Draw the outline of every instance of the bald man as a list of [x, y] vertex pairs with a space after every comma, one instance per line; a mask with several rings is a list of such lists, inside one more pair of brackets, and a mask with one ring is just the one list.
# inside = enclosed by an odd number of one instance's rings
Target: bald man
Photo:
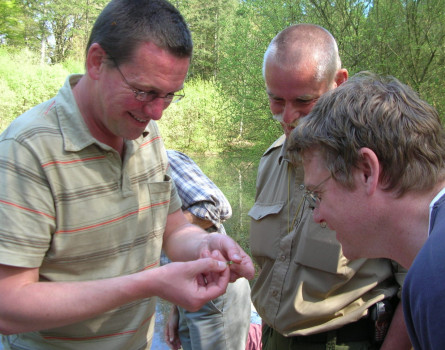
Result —
[[410, 349], [410, 344], [397, 296], [405, 273], [403, 269], [388, 259], [371, 259], [349, 260], [343, 255], [341, 246], [334, 231], [313, 222], [311, 206], [305, 195], [303, 168], [291, 165], [286, 149], [287, 138], [302, 117], [309, 114], [316, 102], [324, 93], [337, 87], [348, 79], [348, 71], [342, 67], [336, 41], [326, 29], [312, 24], [300, 24], [287, 27], [272, 40], [264, 56], [263, 73], [271, 111], [274, 119], [280, 122], [284, 133], [262, 156], [258, 170], [255, 203], [249, 213], [251, 217], [250, 243], [252, 255], [261, 269], [258, 277], [252, 289], [252, 300], [263, 321], [263, 350], [281, 349]]

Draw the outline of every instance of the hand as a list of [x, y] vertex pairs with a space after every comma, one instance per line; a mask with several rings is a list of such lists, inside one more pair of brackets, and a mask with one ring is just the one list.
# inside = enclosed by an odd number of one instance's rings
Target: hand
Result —
[[164, 339], [169, 348], [173, 350], [178, 350], [181, 348], [181, 344], [178, 332], [179, 322], [179, 312], [176, 305], [172, 305], [169, 313], [167, 321], [165, 325], [164, 332]]
[[185, 262], [172, 262], [156, 269], [157, 280], [154, 284], [156, 288], [155, 294], [164, 299], [189, 311], [194, 312], [200, 309], [206, 303], [225, 293], [229, 281], [230, 273], [226, 263], [210, 258], [204, 258], [193, 261]]
[[201, 248], [201, 257], [211, 257], [214, 259], [226, 262], [231, 262], [229, 266], [230, 270], [230, 282], [235, 282], [238, 278], [243, 277], [250, 280], [254, 277], [255, 271], [254, 266], [251, 259], [233, 239], [225, 235], [217, 234], [209, 234], [208, 238]]

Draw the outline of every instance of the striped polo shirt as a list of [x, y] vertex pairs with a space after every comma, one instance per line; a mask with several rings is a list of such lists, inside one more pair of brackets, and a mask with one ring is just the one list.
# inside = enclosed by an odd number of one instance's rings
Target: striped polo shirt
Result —
[[[40, 269], [40, 281], [82, 281], [108, 278], [130, 274], [159, 265], [163, 235], [168, 214], [180, 209], [181, 203], [169, 174], [166, 152], [156, 123], [151, 121], [143, 135], [137, 139], [125, 142], [125, 155], [123, 160], [115, 150], [93, 138], [80, 114], [71, 89], [82, 76], [74, 75], [68, 78], [56, 97], [33, 108], [16, 119], [0, 136], [0, 176], [3, 184], [0, 188], [0, 264]], [[84, 322], [45, 331], [24, 333], [6, 337], [12, 348], [29, 349], [142, 349], [149, 348], [153, 331], [156, 298], [146, 298], [126, 305]]]

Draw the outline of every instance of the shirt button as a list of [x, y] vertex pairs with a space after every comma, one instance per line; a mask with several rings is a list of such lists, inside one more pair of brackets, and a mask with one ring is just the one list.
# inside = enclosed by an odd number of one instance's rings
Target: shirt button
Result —
[[280, 257], [281, 261], [285, 261], [286, 259], [286, 255], [283, 255]]
[[275, 289], [272, 293], [272, 294], [274, 297], [278, 295], [278, 293]]

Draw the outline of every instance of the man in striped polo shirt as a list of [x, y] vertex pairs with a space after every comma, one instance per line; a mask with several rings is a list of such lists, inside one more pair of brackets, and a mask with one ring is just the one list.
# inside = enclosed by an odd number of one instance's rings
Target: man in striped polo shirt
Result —
[[[0, 137], [0, 176], [3, 181], [0, 191], [0, 329], [4, 349], [149, 349], [153, 333], [156, 295], [191, 311], [198, 310], [204, 303], [224, 293], [229, 282], [241, 277], [253, 278], [254, 266], [247, 254], [228, 236], [216, 234], [210, 235], [196, 226], [188, 223], [181, 210], [181, 202], [169, 175], [167, 155], [155, 121], [161, 118], [163, 110], [172, 102], [183, 97], [182, 90], [192, 54], [192, 43], [190, 33], [180, 13], [165, 0], [112, 0], [97, 19], [87, 46], [85, 75], [72, 75], [54, 98], [35, 107], [16, 119]], [[159, 267], [160, 249], [165, 251], [173, 263]]]

